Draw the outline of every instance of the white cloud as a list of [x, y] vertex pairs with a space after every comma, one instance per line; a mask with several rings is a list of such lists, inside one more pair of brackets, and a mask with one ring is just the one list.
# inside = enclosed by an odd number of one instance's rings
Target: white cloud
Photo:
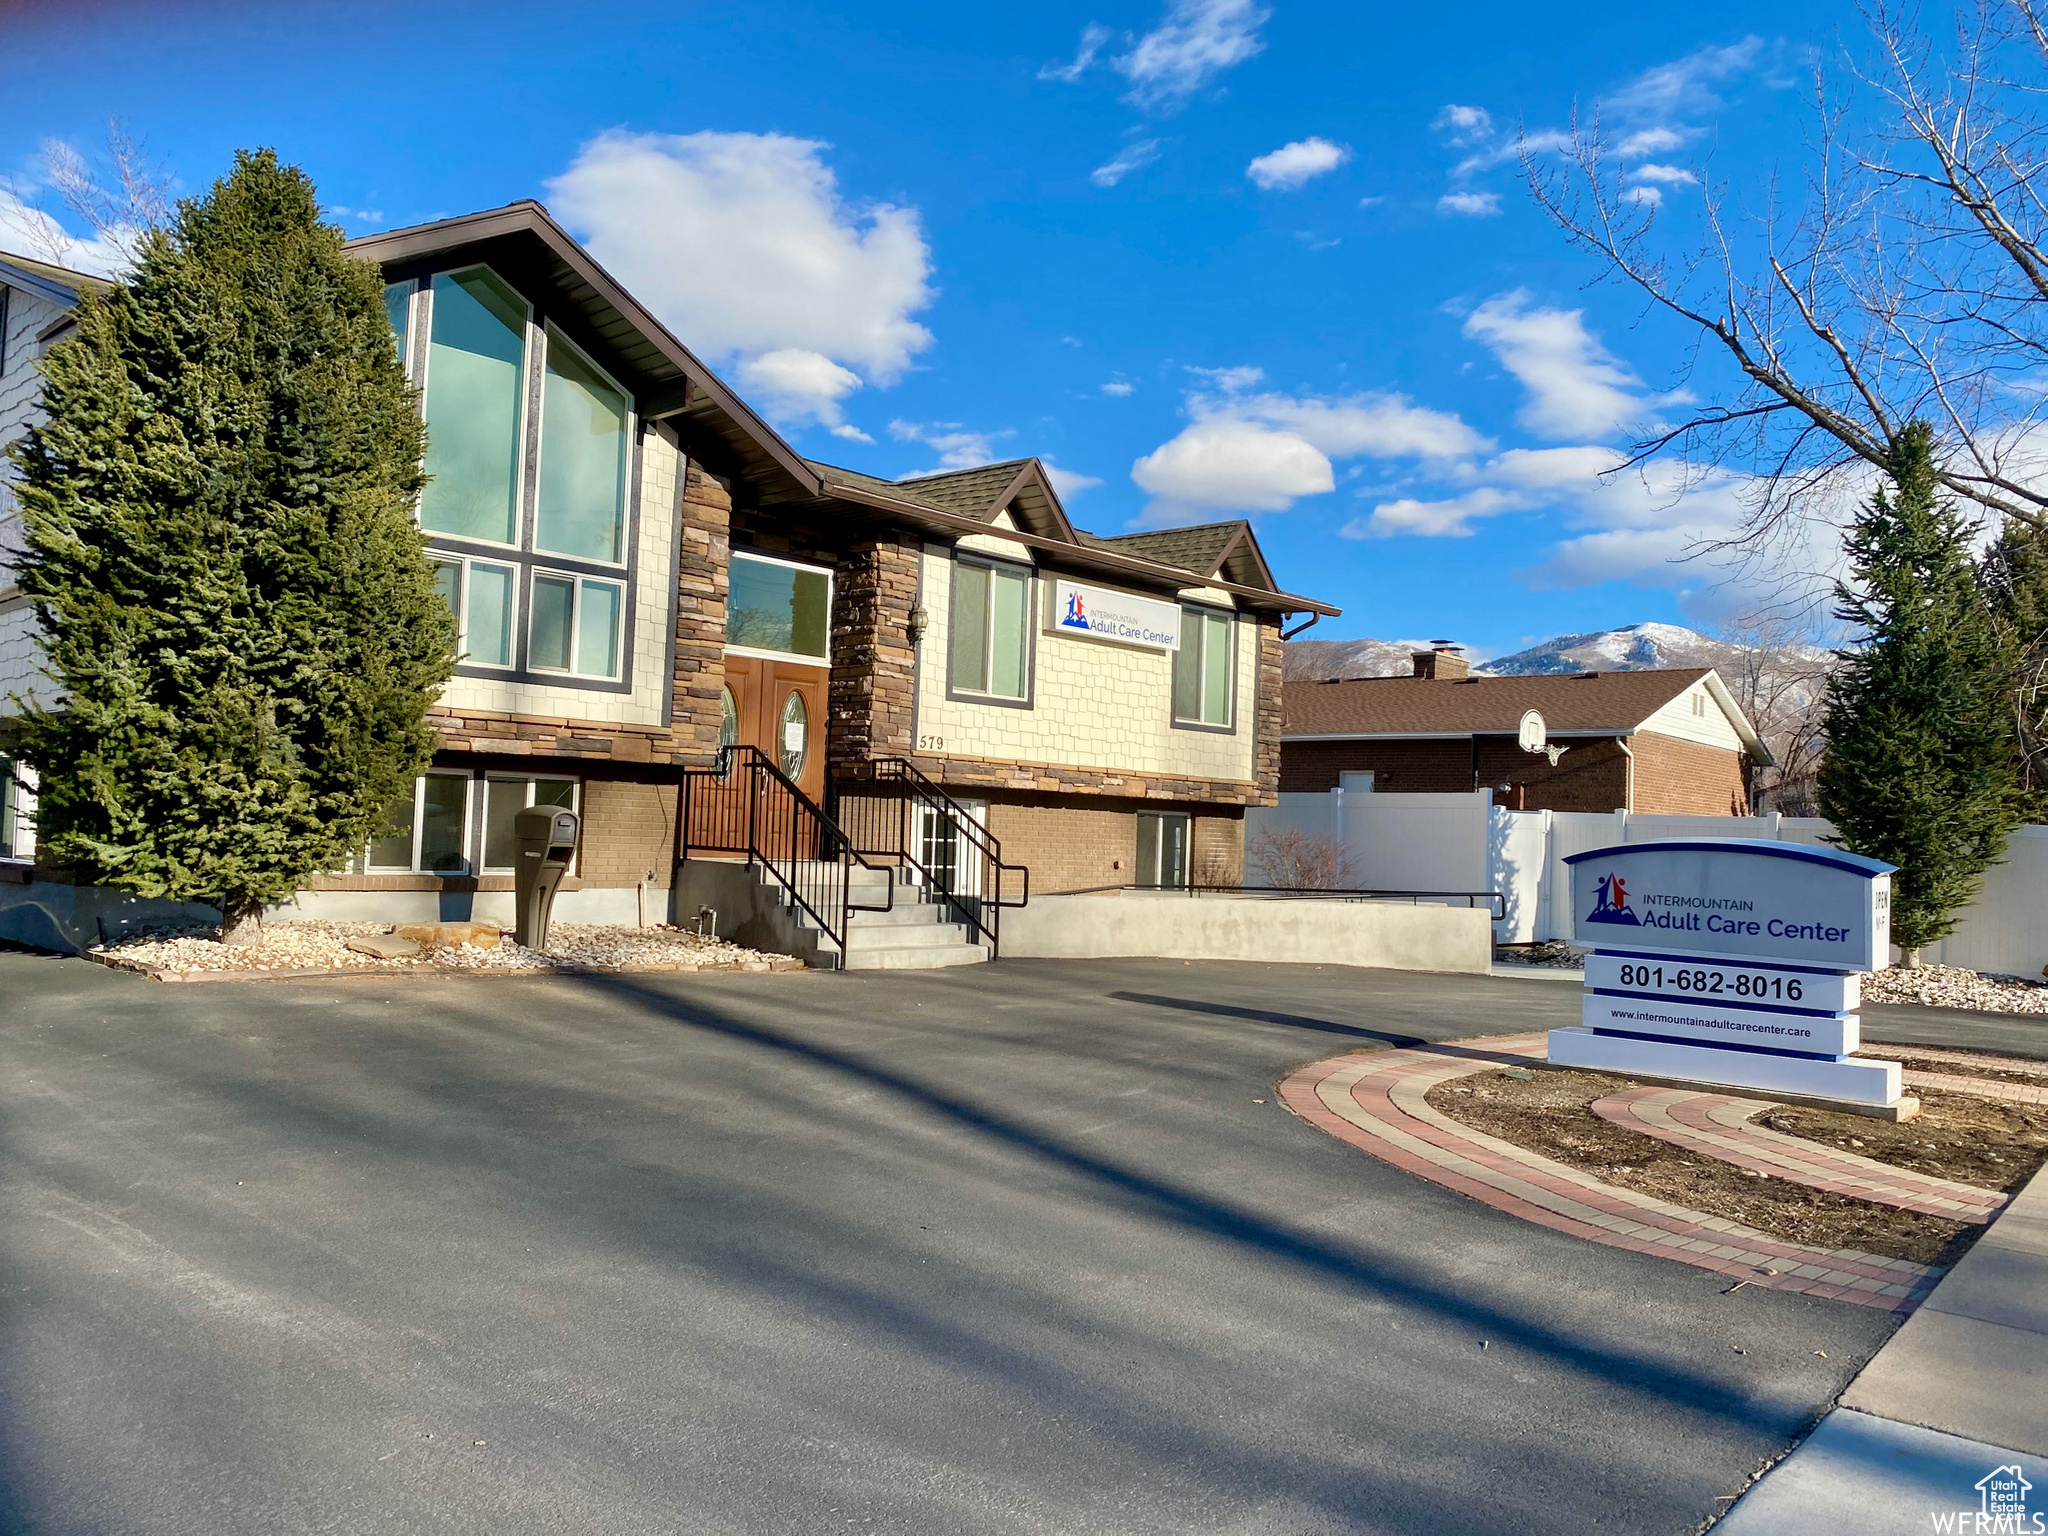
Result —
[[1456, 192], [1440, 196], [1437, 206], [1440, 212], [1455, 215], [1485, 217], [1498, 215], [1502, 211], [1499, 195], [1491, 192], [1480, 193]]
[[1140, 519], [1152, 525], [1235, 512], [1279, 512], [1303, 496], [1325, 493], [1335, 488], [1334, 460], [1361, 457], [1445, 461], [1486, 449], [1488, 442], [1454, 415], [1415, 407], [1399, 395], [1359, 394], [1346, 397], [1299, 397], [1276, 393], [1245, 394], [1264, 377], [1260, 369], [1189, 370], [1209, 379], [1219, 392], [1193, 394], [1188, 399], [1189, 426], [1133, 466], [1132, 479], [1153, 498]]
[[27, 202], [10, 187], [0, 183], [0, 248], [84, 273], [112, 277], [129, 266], [122, 239], [133, 240], [134, 231], [113, 239], [81, 239], [71, 234], [52, 216]]
[[1074, 84], [1093, 66], [1111, 35], [1109, 29], [1091, 21], [1083, 28], [1074, 60], [1064, 64], [1047, 64], [1038, 71], [1038, 79]]
[[1629, 173], [1631, 179], [1638, 182], [1671, 185], [1684, 185], [1697, 184], [1698, 178], [1695, 173], [1682, 167], [1655, 163], [1643, 163]]
[[1189, 365], [1186, 371], [1209, 382], [1212, 386], [1228, 394], [1236, 394], [1264, 381], [1264, 370], [1254, 366], [1239, 366], [1216, 368], [1205, 368]]
[[1669, 127], [1658, 126], [1630, 132], [1615, 145], [1615, 153], [1622, 158], [1629, 159], [1644, 155], [1664, 152], [1681, 146], [1691, 135]]
[[1220, 73], [1256, 55], [1265, 46], [1257, 32], [1271, 14], [1254, 0], [1171, 0], [1164, 19], [1127, 52], [1111, 61], [1112, 67], [1132, 85], [1124, 100], [1147, 111], [1174, 112]]
[[1477, 487], [1456, 497], [1435, 501], [1403, 498], [1376, 506], [1368, 519], [1354, 519], [1339, 530], [1342, 537], [1357, 539], [1410, 535], [1424, 537], [1470, 537], [1475, 530], [1470, 526], [1471, 519], [1491, 516], [1523, 506], [1525, 501], [1495, 487]]
[[1246, 175], [1262, 190], [1295, 190], [1315, 177], [1333, 171], [1351, 159], [1351, 148], [1314, 136], [1303, 140], [1291, 142], [1272, 152], [1255, 158], [1248, 165]]
[[1633, 186], [1627, 188], [1622, 194], [1623, 199], [1628, 202], [1653, 208], [1662, 204], [1664, 193], [1656, 186]]
[[1764, 48], [1762, 39], [1751, 36], [1731, 46], [1702, 48], [1682, 59], [1654, 67], [1640, 74], [1600, 102], [1602, 110], [1623, 122], [1657, 125], [1713, 113], [1722, 103], [1716, 87], [1754, 68]]
[[1532, 430], [1551, 438], [1607, 436], [1641, 413], [1643, 402], [1635, 392], [1640, 383], [1585, 327], [1582, 311], [1530, 307], [1530, 296], [1522, 289], [1489, 298], [1466, 319], [1463, 334], [1488, 346], [1530, 394], [1517, 419]]
[[1119, 380], [1115, 380], [1104, 383], [1100, 387], [1101, 393], [1114, 397], [1123, 398], [1131, 396], [1135, 390], [1135, 385], [1127, 381]]
[[777, 134], [704, 132], [688, 135], [636, 134], [614, 129], [584, 144], [569, 168], [546, 184], [552, 205], [600, 261], [692, 347], [782, 392], [784, 419], [838, 426], [837, 405], [853, 387], [820, 363], [880, 387], [896, 382], [934, 338], [911, 317], [932, 302], [931, 259], [916, 210], [883, 203], [849, 204], [822, 156], [828, 144]]
[[1051, 459], [1040, 455], [1040, 463], [1055, 492], [1063, 502], [1071, 500], [1080, 494], [1104, 483], [1102, 479], [1064, 468], [1056, 464]]
[[874, 439], [844, 421], [840, 402], [862, 385], [861, 377], [819, 353], [799, 348], [784, 348], [741, 361], [738, 371], [739, 382], [775, 419], [816, 421], [840, 437], [870, 444]]
[[1481, 107], [1447, 103], [1430, 125], [1454, 148], [1490, 142], [1494, 134], [1491, 115]]
[[1109, 161], [1095, 168], [1089, 175], [1095, 185], [1105, 188], [1113, 187], [1133, 171], [1156, 161], [1160, 156], [1161, 140], [1152, 137], [1128, 144]]
[[956, 422], [915, 423], [899, 419], [888, 423], [889, 434], [898, 441], [920, 443], [937, 451], [941, 457], [938, 469], [922, 473], [932, 473], [976, 467], [996, 461], [995, 441], [1013, 435], [1011, 428], [994, 431], [973, 431]]
[[1332, 491], [1335, 483], [1330, 459], [1295, 433], [1275, 430], [1254, 421], [1220, 416], [1194, 422], [1174, 438], [1133, 463], [1131, 478], [1154, 498], [1142, 520], [1157, 523], [1237, 511], [1283, 512], [1299, 497]]

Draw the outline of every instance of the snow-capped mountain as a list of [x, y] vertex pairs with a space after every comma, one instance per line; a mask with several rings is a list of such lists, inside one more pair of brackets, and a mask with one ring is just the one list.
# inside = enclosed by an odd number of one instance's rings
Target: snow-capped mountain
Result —
[[[1607, 631], [1556, 636], [1515, 653], [1473, 665], [1480, 675], [1508, 676], [1717, 666], [1731, 682], [1747, 649], [1739, 644], [1712, 639], [1686, 627], [1663, 623], [1647, 622]], [[1285, 674], [1291, 680], [1401, 676], [1411, 673], [1411, 652], [1427, 648], [1427, 642], [1365, 639], [1350, 641], [1294, 641], [1286, 647]]]
[[1746, 649], [1730, 642], [1713, 640], [1683, 626], [1648, 622], [1596, 633], [1556, 636], [1521, 651], [1477, 665], [1473, 670], [1487, 675], [1506, 676], [1565, 674], [1593, 671], [1627, 671], [1716, 666], [1724, 669]]

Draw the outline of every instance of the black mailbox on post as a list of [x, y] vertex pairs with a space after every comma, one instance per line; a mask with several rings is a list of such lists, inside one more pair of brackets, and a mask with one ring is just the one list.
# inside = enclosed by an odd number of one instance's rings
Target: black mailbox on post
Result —
[[552, 903], [559, 884], [574, 860], [579, 832], [579, 816], [568, 809], [539, 806], [518, 810], [513, 823], [517, 852], [516, 877], [516, 941], [527, 949], [544, 950], [547, 942]]

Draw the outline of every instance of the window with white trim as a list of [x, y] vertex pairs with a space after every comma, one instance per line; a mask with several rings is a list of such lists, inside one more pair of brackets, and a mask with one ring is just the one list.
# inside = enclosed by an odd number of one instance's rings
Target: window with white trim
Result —
[[579, 781], [573, 778], [492, 773], [485, 775], [482, 823], [482, 871], [487, 874], [515, 873], [517, 846], [513, 822], [519, 811], [534, 806], [560, 807], [573, 811], [580, 810]]
[[415, 779], [413, 794], [388, 808], [383, 827], [355, 866], [370, 873], [427, 873], [461, 875], [471, 873], [470, 845], [472, 775], [467, 772], [431, 770]]
[[32, 817], [34, 772], [25, 765], [5, 757], [0, 757], [0, 859], [24, 860], [31, 856], [33, 848]]
[[1174, 657], [1172, 710], [1175, 723], [1228, 730], [1233, 724], [1234, 617], [1211, 609], [1182, 607], [1181, 644]]
[[1137, 814], [1137, 827], [1135, 884], [1143, 888], [1184, 889], [1188, 884], [1190, 817], [1185, 813], [1142, 812]]
[[517, 545], [525, 398], [527, 334], [532, 307], [488, 267], [436, 273], [431, 282], [431, 314], [425, 362], [425, 409], [429, 435], [425, 467], [429, 479], [420, 501], [420, 524], [427, 532], [500, 545]]
[[1030, 652], [1031, 572], [1005, 563], [956, 555], [953, 571], [950, 635], [951, 691], [1009, 701], [1023, 701], [1029, 694]]

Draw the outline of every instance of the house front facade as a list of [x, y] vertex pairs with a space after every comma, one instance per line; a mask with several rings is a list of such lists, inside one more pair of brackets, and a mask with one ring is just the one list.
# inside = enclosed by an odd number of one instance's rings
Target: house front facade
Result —
[[[1772, 762], [1769, 751], [1717, 673], [1708, 668], [1529, 676], [1473, 677], [1463, 659], [1447, 649], [1415, 653], [1411, 677], [1287, 682], [1280, 787], [1285, 792], [1493, 792], [1498, 803], [1513, 809], [1733, 816], [1750, 814], [1752, 774]], [[1525, 751], [1520, 736], [1525, 715], [1538, 715], [1550, 752]]]
[[[1244, 809], [1271, 802], [1280, 778], [1281, 628], [1290, 616], [1336, 611], [1278, 589], [1245, 523], [1099, 539], [1074, 527], [1036, 459], [893, 482], [803, 459], [532, 202], [352, 242], [382, 268], [394, 334], [429, 427], [428, 480], [417, 516], [460, 631], [461, 659], [434, 712], [440, 748], [412, 794], [349, 867], [315, 878], [297, 900], [302, 914], [370, 921], [511, 917], [513, 815], [530, 804], [566, 805], [582, 815], [583, 845], [556, 908], [561, 921], [667, 920], [680, 860], [733, 855], [691, 835], [683, 781], [724, 761], [720, 747], [754, 747], [825, 815], [853, 818], [889, 774], [914, 773], [978, 826], [1040, 893], [1111, 886], [1242, 882]], [[39, 685], [32, 614], [0, 573], [0, 697]], [[1, 425], [23, 430], [36, 398], [35, 356], [16, 350], [0, 372]], [[18, 882], [62, 883], [63, 872], [34, 866], [31, 795], [16, 794], [20, 831], [0, 857]], [[66, 298], [55, 293], [8, 334], [61, 327]]]

